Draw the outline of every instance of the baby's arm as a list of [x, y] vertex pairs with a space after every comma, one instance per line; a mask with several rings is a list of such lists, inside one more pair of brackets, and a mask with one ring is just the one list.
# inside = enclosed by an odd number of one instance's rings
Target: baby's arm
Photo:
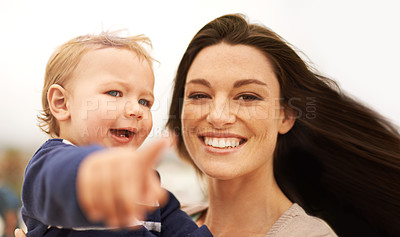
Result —
[[[157, 178], [153, 176], [154, 172], [143, 165], [152, 166], [152, 162], [145, 163], [146, 158], [154, 158], [163, 147], [163, 141], [154, 146], [154, 153], [150, 147], [146, 150], [136, 151], [129, 149], [103, 149], [94, 146], [86, 147], [75, 147], [62, 144], [62, 148], [48, 149], [41, 149], [42, 154], [36, 154], [28, 166], [26, 171], [22, 197], [24, 202], [23, 215], [52, 226], [73, 227], [80, 227], [93, 226], [94, 221], [103, 221], [112, 225], [123, 225], [133, 215], [140, 216], [145, 209], [139, 210], [136, 201], [141, 200], [145, 201], [155, 194], [151, 190], [160, 190], [160, 186], [154, 184]], [[156, 199], [157, 195], [151, 197]]]
[[204, 225], [199, 228], [195, 222], [183, 211], [180, 208], [180, 204], [179, 202], [172, 193], [169, 193], [169, 197], [168, 202], [165, 206], [161, 208], [161, 223], [162, 227], [161, 232], [161, 236], [170, 237], [190, 236], [191, 237], [211, 237], [213, 236], [207, 227]]
[[83, 159], [89, 154], [103, 149], [97, 146], [78, 148], [53, 140], [45, 143], [38, 151], [31, 160], [26, 168], [24, 182], [22, 190], [22, 196], [23, 204], [22, 213], [28, 229], [32, 228], [36, 225], [36, 221], [49, 225], [58, 226], [74, 226], [78, 224], [85, 226], [90, 224], [81, 211], [76, 196], [76, 176], [78, 167]]

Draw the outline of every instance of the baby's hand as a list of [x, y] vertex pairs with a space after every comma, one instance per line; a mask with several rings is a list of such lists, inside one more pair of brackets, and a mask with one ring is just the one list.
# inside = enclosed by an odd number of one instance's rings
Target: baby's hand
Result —
[[158, 157], [163, 149], [168, 145], [165, 139], [150, 144], [143, 148], [136, 151], [128, 148], [113, 148], [94, 153], [89, 156], [83, 161], [78, 170], [77, 181], [77, 193], [79, 204], [89, 220], [94, 221], [104, 221], [108, 226], [117, 227], [128, 226], [133, 223], [135, 219], [143, 220], [146, 212], [156, 208], [155, 206], [144, 204], [164, 203], [167, 199], [167, 194], [165, 190], [161, 188], [159, 179], [153, 168], [157, 162]]
[[16, 237], [26, 237], [26, 235], [24, 231], [18, 228], [16, 230], [15, 228], [14, 235]]

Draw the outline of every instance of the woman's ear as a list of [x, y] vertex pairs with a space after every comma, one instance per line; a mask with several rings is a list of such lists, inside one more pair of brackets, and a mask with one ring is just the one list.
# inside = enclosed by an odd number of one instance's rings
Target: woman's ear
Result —
[[284, 134], [290, 131], [290, 130], [293, 126], [295, 122], [296, 118], [294, 111], [293, 111], [286, 109], [282, 109], [283, 117], [280, 123], [281, 123], [278, 131], [280, 134]]
[[50, 87], [47, 94], [47, 98], [52, 115], [59, 121], [64, 121], [69, 119], [70, 117], [70, 112], [67, 103], [66, 93], [65, 89], [61, 86], [57, 84], [54, 84], [50, 86]]

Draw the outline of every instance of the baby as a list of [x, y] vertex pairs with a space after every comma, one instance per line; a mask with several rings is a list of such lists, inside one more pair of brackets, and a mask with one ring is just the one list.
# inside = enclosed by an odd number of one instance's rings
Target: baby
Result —
[[180, 208], [180, 204], [174, 196], [160, 187], [159, 178], [153, 168], [160, 153], [168, 143], [162, 139], [144, 148], [136, 150], [143, 142], [152, 128], [152, 115], [150, 110], [154, 101], [153, 89], [154, 85], [154, 76], [152, 68], [152, 59], [142, 45], [151, 43], [145, 36], [121, 37], [108, 33], [97, 35], [88, 35], [75, 38], [62, 45], [53, 53], [47, 65], [42, 98], [43, 112], [40, 117], [42, 130], [49, 134], [52, 138], [45, 142], [33, 156], [26, 169], [22, 193], [23, 206], [21, 211], [28, 230], [27, 236], [212, 236], [206, 226], [199, 228]]

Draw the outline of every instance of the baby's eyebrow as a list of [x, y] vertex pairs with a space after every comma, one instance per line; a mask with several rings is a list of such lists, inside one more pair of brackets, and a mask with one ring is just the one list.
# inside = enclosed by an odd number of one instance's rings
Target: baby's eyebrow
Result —
[[153, 101], [155, 99], [154, 95], [152, 91], [147, 91], [145, 95], [147, 95], [151, 97]]
[[[98, 83], [103, 87], [108, 89], [113, 87], [111, 86], [113, 85], [118, 85], [124, 87], [130, 87], [129, 84], [122, 80], [116, 80], [112, 81], [108, 81], [100, 82]], [[142, 97], [143, 96], [149, 96], [153, 100], [155, 99], [153, 91], [149, 89], [143, 89], [145, 90], [140, 93]]]

